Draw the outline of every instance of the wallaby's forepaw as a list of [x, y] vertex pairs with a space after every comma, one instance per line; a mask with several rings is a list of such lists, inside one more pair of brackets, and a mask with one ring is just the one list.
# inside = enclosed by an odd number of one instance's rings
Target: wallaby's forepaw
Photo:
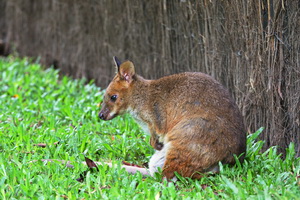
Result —
[[158, 137], [151, 137], [150, 139], [150, 143], [153, 148], [160, 151], [164, 147], [163, 143], [159, 142]]
[[154, 147], [156, 150], [162, 150], [163, 146], [164, 146], [163, 143], [161, 143], [157, 142]]

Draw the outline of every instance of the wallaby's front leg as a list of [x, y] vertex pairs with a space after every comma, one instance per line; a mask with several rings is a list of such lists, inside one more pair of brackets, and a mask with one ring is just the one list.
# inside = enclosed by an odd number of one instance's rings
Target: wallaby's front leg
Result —
[[163, 143], [159, 142], [159, 137], [157, 136], [151, 136], [150, 141], [151, 146], [155, 149], [157, 150], [161, 150], [163, 147]]
[[163, 147], [164, 146], [162, 142], [159, 141], [159, 137], [156, 133], [154, 129], [149, 130], [151, 131], [150, 145], [155, 149], [157, 150], [161, 150]]

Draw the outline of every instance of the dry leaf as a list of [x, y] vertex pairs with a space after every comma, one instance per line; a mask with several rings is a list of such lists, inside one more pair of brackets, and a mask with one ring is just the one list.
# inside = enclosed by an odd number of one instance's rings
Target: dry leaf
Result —
[[88, 171], [94, 172], [93, 171], [93, 169], [96, 169], [98, 172], [99, 170], [95, 162], [92, 160], [86, 157], [85, 158], [86, 163], [89, 168], [89, 169], [81, 173], [79, 178], [75, 179], [79, 182], [83, 182]]
[[209, 186], [206, 184], [202, 184], [201, 187], [203, 190], [207, 188]]
[[34, 144], [34, 146], [36, 146], [44, 148], [47, 146], [45, 143], [40, 143], [38, 144]]
[[124, 165], [137, 167], [141, 168], [145, 168], [144, 167], [134, 164], [126, 162], [127, 161], [122, 161], [123, 166]]

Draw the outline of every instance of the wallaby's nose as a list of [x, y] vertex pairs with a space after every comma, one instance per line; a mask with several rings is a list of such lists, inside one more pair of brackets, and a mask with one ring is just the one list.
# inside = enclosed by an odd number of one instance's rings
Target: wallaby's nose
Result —
[[101, 111], [98, 115], [100, 119], [104, 120], [104, 115]]

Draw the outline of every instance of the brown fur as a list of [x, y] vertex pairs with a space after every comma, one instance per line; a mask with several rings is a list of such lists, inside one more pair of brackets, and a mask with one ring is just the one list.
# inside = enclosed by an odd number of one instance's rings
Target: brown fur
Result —
[[[185, 177], [200, 178], [200, 174], [211, 170], [218, 165], [219, 160], [223, 163], [234, 164], [234, 154], [239, 155], [246, 152], [246, 134], [242, 117], [237, 106], [227, 90], [219, 83], [211, 77], [202, 73], [182, 73], [164, 77], [157, 80], [146, 80], [135, 73], [133, 62], [127, 61], [118, 66], [118, 73], [107, 88], [102, 108], [99, 114], [100, 118], [108, 120], [127, 111], [131, 112], [137, 120], [142, 126], [147, 125], [151, 136], [150, 144], [157, 150], [161, 150], [166, 143], [170, 144], [166, 155], [166, 159], [162, 170], [165, 177], [169, 179], [174, 178], [174, 171]], [[113, 103], [110, 99], [112, 95], [117, 95], [117, 100]], [[239, 161], [243, 161], [245, 155], [242, 155]]]

